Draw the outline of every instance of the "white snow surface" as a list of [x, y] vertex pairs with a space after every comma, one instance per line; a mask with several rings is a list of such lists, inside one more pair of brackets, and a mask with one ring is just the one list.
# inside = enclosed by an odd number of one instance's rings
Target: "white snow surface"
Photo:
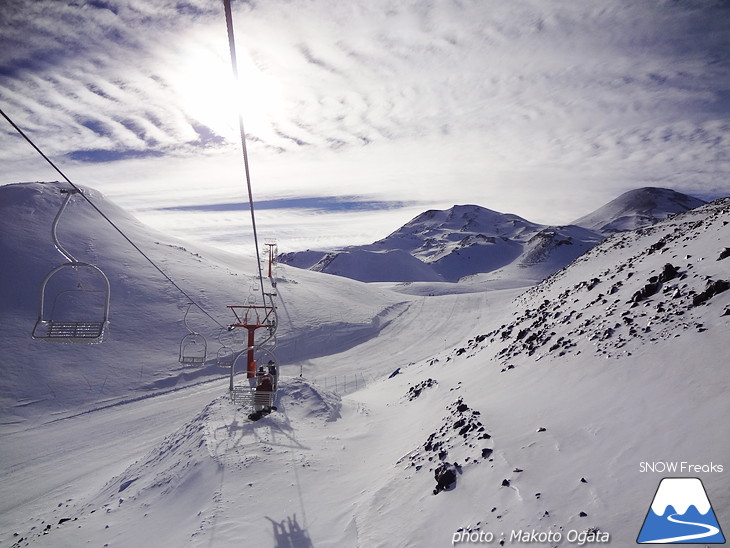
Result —
[[[730, 512], [727, 339], [729, 290], [698, 300], [710, 282], [730, 280], [730, 258], [718, 259], [730, 242], [730, 200], [715, 202], [641, 230], [614, 235], [536, 287], [526, 288], [514, 275], [488, 280], [475, 275], [461, 282], [370, 283], [278, 265], [276, 272], [279, 313], [278, 352], [283, 364], [277, 411], [255, 423], [227, 397], [227, 377], [211, 357], [203, 368], [182, 368], [177, 360], [187, 300], [83, 201], [75, 199], [59, 226], [59, 239], [79, 258], [103, 267], [112, 284], [111, 336], [100, 345], [54, 345], [31, 340], [41, 279], [63, 259], [53, 247], [49, 227], [60, 203], [57, 184], [35, 183], [0, 187], [0, 251], [4, 259], [0, 282], [0, 342], [5, 353], [0, 384], [0, 462], [4, 496], [0, 498], [0, 546], [137, 546], [374, 547], [451, 546], [455, 531], [491, 531], [497, 539], [514, 531], [606, 531], [613, 546], [632, 546], [662, 474], [641, 473], [639, 463], [665, 461], [724, 465], [725, 472], [700, 471], [720, 523], [728, 523]], [[87, 195], [192, 297], [222, 323], [230, 322], [225, 307], [256, 296], [255, 264], [212, 250], [198, 249], [149, 230], [89, 188]], [[435, 470], [442, 461], [458, 465], [455, 484], [435, 495]], [[191, 313], [188, 321], [205, 334], [214, 353], [219, 326], [201, 313]], [[676, 276], [660, 283], [652, 295], [636, 297], [669, 263], [676, 267]]]

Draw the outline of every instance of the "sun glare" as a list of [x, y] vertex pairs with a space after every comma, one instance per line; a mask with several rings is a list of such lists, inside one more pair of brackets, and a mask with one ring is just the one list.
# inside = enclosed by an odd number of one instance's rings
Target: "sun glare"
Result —
[[247, 133], [252, 134], [264, 139], [273, 133], [272, 124], [281, 112], [281, 102], [278, 87], [275, 81], [260, 70], [245, 53], [239, 53], [238, 67], [239, 77], [237, 82], [233, 76], [227, 50], [223, 52], [197, 45], [181, 53], [182, 62], [173, 74], [172, 80], [180, 101], [180, 106], [191, 120], [206, 126], [218, 134], [234, 140], [237, 129], [239, 108], [244, 116], [244, 123]]

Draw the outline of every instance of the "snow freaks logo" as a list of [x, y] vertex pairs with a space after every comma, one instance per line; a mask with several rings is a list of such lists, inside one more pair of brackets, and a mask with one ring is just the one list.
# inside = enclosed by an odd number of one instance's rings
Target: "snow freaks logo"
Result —
[[662, 544], [666, 543], [705, 544], [724, 544], [725, 539], [701, 480], [697, 478], [664, 478], [660, 482], [637, 539], [637, 543]]

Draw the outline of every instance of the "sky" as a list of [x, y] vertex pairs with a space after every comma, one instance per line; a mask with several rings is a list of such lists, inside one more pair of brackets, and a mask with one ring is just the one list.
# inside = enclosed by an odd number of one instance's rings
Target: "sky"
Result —
[[[423, 211], [469, 202], [545, 224], [568, 224], [626, 191], [643, 186], [661, 186], [707, 199], [730, 195], [730, 3], [726, 0], [585, 0], [349, 0], [234, 0], [232, 4], [240, 81], [233, 80], [222, 0], [4, 0], [0, 5], [0, 106], [76, 184], [94, 187], [150, 225], [179, 237], [237, 251], [254, 253], [237, 115], [243, 111], [259, 237], [278, 239], [280, 252], [368, 243], [383, 237]], [[0, 184], [60, 179], [4, 120], [0, 120]]]

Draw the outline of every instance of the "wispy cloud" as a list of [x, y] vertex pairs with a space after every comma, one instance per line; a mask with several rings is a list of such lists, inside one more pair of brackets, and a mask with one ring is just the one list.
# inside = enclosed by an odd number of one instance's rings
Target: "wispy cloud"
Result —
[[[651, 183], [705, 196], [730, 193], [729, 128], [730, 6], [724, 1], [668, 2], [662, 0], [589, 2], [528, 0], [442, 0], [423, 2], [309, 0], [233, 2], [242, 86], [233, 87], [221, 2], [212, 0], [148, 2], [141, 0], [73, 1], [11, 0], [0, 5], [0, 102], [49, 154], [133, 209], [175, 207], [240, 200], [241, 169], [235, 109], [243, 106], [258, 199], [267, 200], [357, 195], [356, 201], [415, 202], [436, 206], [474, 202], [543, 222], [565, 222], [633, 187]], [[41, 177], [31, 150], [2, 126], [2, 183]], [[170, 211], [158, 218], [161, 225], [170, 223]]]
[[[411, 205], [403, 202], [390, 202], [366, 200], [359, 199], [355, 196], [350, 197], [336, 196], [323, 196], [319, 197], [293, 198], [282, 198], [267, 200], [254, 200], [255, 210], [286, 209], [313, 210], [322, 212], [343, 211], [363, 211], [396, 209]], [[238, 211], [251, 209], [249, 203], [237, 202], [202, 204], [169, 207], [162, 210], [181, 211]]]

